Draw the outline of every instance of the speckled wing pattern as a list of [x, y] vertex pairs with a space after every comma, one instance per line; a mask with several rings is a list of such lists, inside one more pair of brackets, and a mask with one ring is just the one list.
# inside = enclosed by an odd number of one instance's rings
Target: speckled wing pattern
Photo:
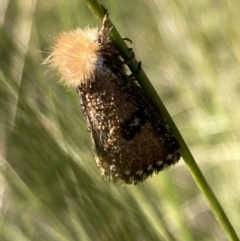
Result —
[[[102, 59], [101, 64], [97, 65], [93, 80], [79, 85], [78, 89], [82, 110], [86, 119], [89, 131], [92, 137], [93, 147], [96, 153], [96, 159], [97, 163], [101, 168], [104, 176], [115, 181], [120, 179], [129, 184], [133, 183], [136, 184], [144, 180], [154, 172], [158, 172], [177, 162], [180, 158], [180, 148], [177, 141], [170, 130], [165, 120], [157, 108], [148, 97], [141, 87], [130, 77], [123, 70], [123, 63], [121, 63], [114, 53], [110, 58], [112, 45], [109, 43], [109, 55], [106, 59]], [[106, 54], [107, 49], [105, 45], [104, 50]]]
[[103, 21], [103, 25], [101, 29], [96, 29], [86, 28], [62, 33], [55, 41], [53, 50], [44, 63], [48, 64], [50, 68], [56, 69], [60, 77], [60, 82], [67, 86], [75, 87], [79, 95], [82, 110], [85, 117], [95, 153], [97, 163], [101, 168], [103, 176], [114, 181], [121, 180], [127, 184], [137, 184], [143, 181], [154, 172], [158, 172], [176, 163], [180, 158], [180, 148], [168, 125], [158, 109], [143, 90], [132, 77], [128, 76], [124, 68], [124, 64], [117, 49], [109, 38], [108, 16], [107, 12]]

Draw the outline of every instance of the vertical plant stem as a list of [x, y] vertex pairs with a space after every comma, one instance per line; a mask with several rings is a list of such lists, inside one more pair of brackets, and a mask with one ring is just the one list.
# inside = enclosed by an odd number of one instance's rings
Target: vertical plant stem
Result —
[[[224, 211], [200, 170], [195, 161], [189, 149], [180, 133], [168, 112], [158, 95], [151, 83], [147, 77], [143, 70], [135, 76], [139, 83], [147, 93], [153, 102], [157, 105], [161, 112], [165, 117], [175, 136], [178, 140], [181, 147], [182, 152], [182, 156], [192, 176], [200, 190], [203, 194], [209, 203], [212, 210], [216, 218], [223, 228], [230, 239], [234, 241], [240, 241], [233, 227], [227, 217]], [[111, 33], [111, 39], [117, 47], [121, 54], [124, 60], [128, 61], [132, 57], [128, 50], [127, 46], [114, 26], [114, 24]], [[97, 0], [85, 0], [86, 3], [91, 11], [101, 23], [104, 16], [104, 12], [101, 5], [99, 4]], [[128, 66], [133, 73], [135, 73], [138, 67], [138, 63], [135, 58]]]

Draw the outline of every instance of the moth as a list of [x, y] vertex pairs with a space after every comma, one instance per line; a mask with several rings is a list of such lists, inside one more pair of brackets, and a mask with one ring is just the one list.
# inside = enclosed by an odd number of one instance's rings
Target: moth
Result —
[[93, 28], [77, 29], [74, 31], [62, 33], [55, 41], [53, 50], [45, 62], [52, 68], [57, 70], [61, 77], [60, 81], [65, 85], [76, 88], [79, 97], [81, 108], [85, 118], [87, 126], [91, 139], [97, 164], [101, 169], [102, 175], [107, 179], [114, 181], [121, 180], [127, 184], [137, 184], [143, 181], [151, 175], [169, 167], [178, 162], [181, 156], [181, 151], [178, 142], [174, 136], [164, 118], [157, 107], [150, 99], [143, 89], [134, 78], [126, 73], [124, 61], [121, 58], [119, 52], [109, 37], [110, 31], [108, 14], [106, 12], [101, 29]]

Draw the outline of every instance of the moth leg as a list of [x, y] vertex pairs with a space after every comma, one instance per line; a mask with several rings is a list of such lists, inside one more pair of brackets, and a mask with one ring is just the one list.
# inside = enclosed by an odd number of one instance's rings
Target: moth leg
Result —
[[140, 61], [139, 60], [137, 70], [135, 72], [136, 75], [140, 73], [142, 69], [142, 62]]
[[103, 26], [106, 27], [108, 27], [106, 26], [110, 23], [108, 23], [109, 21], [109, 13], [107, 9], [106, 7], [105, 9], [105, 7], [102, 3], [101, 6], [103, 10], [105, 15], [104, 14], [103, 22]]
[[135, 58], [135, 54], [132, 48], [128, 48], [128, 52], [129, 51], [131, 55], [130, 59], [124, 61], [124, 65], [125, 63], [127, 65], [132, 63]]
[[[109, 17], [109, 13], [108, 11], [102, 3], [101, 5], [103, 10], [105, 14], [104, 18], [103, 19], [103, 24], [102, 28], [100, 32], [105, 32], [104, 30], [108, 29], [108, 33], [106, 33], [102, 34], [102, 36], [106, 35], [107, 34], [111, 31], [112, 27], [112, 25], [109, 29], [110, 22]], [[135, 58], [135, 54], [132, 48], [128, 48], [128, 50], [131, 54], [132, 55], [130, 59], [126, 61], [125, 59], [124, 64], [130, 64]], [[142, 69], [141, 66], [141, 61], [138, 62], [138, 67], [136, 71], [129, 76], [131, 78], [135, 78], [135, 76], [139, 74]], [[123, 40], [125, 41], [129, 41], [131, 44], [132, 42], [133, 41], [126, 37], [122, 37]], [[103, 36], [102, 39], [101, 38], [100, 42], [103, 43]]]
[[129, 75], [129, 77], [135, 79], [136, 76], [140, 73], [142, 69], [141, 65], [142, 65], [141, 61], [139, 61], [138, 64], [138, 66], [135, 72]]
[[105, 45], [109, 40], [109, 34], [112, 28], [111, 23], [109, 17], [109, 13], [107, 9], [101, 4], [103, 10], [105, 14], [103, 18], [102, 26], [99, 32], [98, 39], [98, 40], [101, 45]]
[[[133, 62], [135, 58], [135, 54], [132, 48], [128, 48], [128, 50], [131, 54], [132, 55], [130, 59], [129, 60], [125, 60], [124, 63], [125, 64], [127, 65], [132, 63]], [[135, 76], [139, 74], [141, 71], [142, 70], [141, 66], [142, 64], [140, 60], [138, 63], [138, 66], [135, 72], [135, 73], [130, 74], [129, 77], [131, 78], [135, 78]]]
[[126, 41], [130, 42], [132, 44], [133, 43], [132, 40], [126, 37], [122, 37], [123, 40]]

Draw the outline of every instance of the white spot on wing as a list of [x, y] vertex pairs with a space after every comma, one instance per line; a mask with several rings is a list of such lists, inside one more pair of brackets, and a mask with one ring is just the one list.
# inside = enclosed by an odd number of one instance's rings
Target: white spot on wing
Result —
[[163, 163], [163, 161], [161, 160], [159, 161], [157, 161], [156, 164], [157, 166], [161, 166]]
[[167, 156], [167, 160], [172, 160], [173, 156], [174, 155], [170, 154]]
[[143, 172], [142, 170], [138, 170], [136, 173], [136, 175], [140, 176], [144, 173]]
[[114, 165], [110, 165], [110, 170], [112, 171], [116, 171], [116, 166]]
[[149, 165], [147, 169], [149, 172], [152, 168], [152, 165]]
[[124, 174], [128, 176], [129, 174], [130, 176], [130, 171], [129, 170], [125, 170], [124, 173]]

